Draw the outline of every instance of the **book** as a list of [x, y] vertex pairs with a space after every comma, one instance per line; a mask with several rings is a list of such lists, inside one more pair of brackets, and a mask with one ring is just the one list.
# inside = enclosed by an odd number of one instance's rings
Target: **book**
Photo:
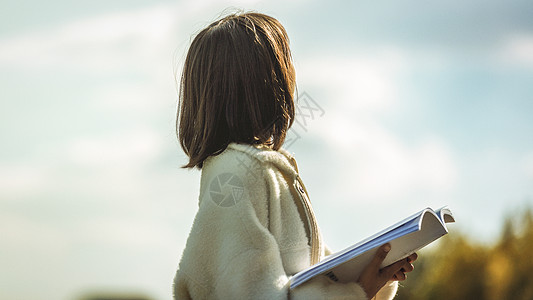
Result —
[[432, 208], [426, 208], [387, 228], [343, 250], [328, 256], [323, 260], [316, 264], [295, 274], [290, 280], [290, 289], [294, 288], [316, 276], [320, 275], [324, 275], [335, 281], [342, 282], [356, 282], [362, 271], [370, 262], [375, 255], [379, 247], [389, 242], [392, 248], [380, 267], [385, 267], [392, 264], [397, 261], [403, 259], [448, 233], [447, 223], [455, 222], [455, 219], [447, 206], [434, 211]]

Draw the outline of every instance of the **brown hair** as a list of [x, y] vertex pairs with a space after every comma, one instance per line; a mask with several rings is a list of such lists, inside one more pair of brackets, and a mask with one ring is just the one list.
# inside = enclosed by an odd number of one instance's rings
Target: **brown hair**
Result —
[[177, 131], [181, 146], [190, 159], [185, 168], [202, 167], [203, 162], [207, 157], [221, 153], [230, 142], [253, 144], [266, 144], [278, 151], [285, 139], [287, 131], [294, 121], [295, 109], [294, 105], [295, 73], [290, 52], [288, 36], [280, 22], [269, 16], [258, 13], [231, 14], [213, 23], [196, 35], [188, 51], [182, 73], [180, 85]]

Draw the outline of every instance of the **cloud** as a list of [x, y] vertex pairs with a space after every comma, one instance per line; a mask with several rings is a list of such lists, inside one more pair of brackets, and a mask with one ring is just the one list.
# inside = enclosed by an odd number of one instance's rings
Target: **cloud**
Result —
[[80, 137], [71, 141], [67, 148], [66, 156], [68, 161], [77, 167], [104, 168], [111, 168], [128, 169], [133, 166], [141, 167], [153, 163], [164, 151], [162, 138], [155, 131], [146, 130], [133, 130], [130, 132], [105, 136], [87, 137]]
[[407, 88], [400, 86], [402, 77], [412, 69], [409, 63], [411, 58], [399, 49], [384, 47], [371, 52], [353, 52], [349, 56], [339, 55], [333, 57], [323, 54], [316, 57], [305, 57], [297, 74], [305, 74], [299, 77], [299, 88], [311, 87], [316, 94], [327, 95], [325, 99], [315, 98], [325, 111], [325, 116], [314, 121], [313, 127], [306, 138], [322, 141], [328, 145], [336, 158], [336, 173], [331, 175], [336, 178], [328, 180], [332, 185], [331, 189], [346, 193], [342, 197], [348, 201], [356, 199], [386, 203], [425, 192], [438, 193], [449, 192], [456, 187], [459, 172], [451, 146], [444, 138], [434, 134], [422, 136], [413, 142], [406, 141], [379, 121], [384, 111], [393, 116], [395, 108], [401, 106], [401, 111], [409, 111], [415, 107], [408, 107], [409, 103], [399, 98]]
[[526, 66], [533, 69], [533, 32], [525, 34], [511, 34], [508, 38], [504, 43], [500, 53], [501, 57], [500, 59], [505, 63], [518, 66]]
[[0, 65], [22, 67], [31, 69], [40, 68], [47, 68], [81, 70], [99, 72], [114, 70], [134, 69], [140, 65], [144, 67], [148, 66], [152, 63], [151, 59], [158, 54], [163, 54], [171, 51], [173, 42], [171, 38], [178, 28], [175, 6], [171, 5], [159, 5], [152, 8], [119, 12], [79, 20], [57, 28], [40, 30], [19, 36], [0, 40]]
[[340, 187], [350, 186], [348, 198], [382, 202], [396, 201], [421, 191], [430, 191], [434, 193], [450, 192], [455, 187], [459, 172], [449, 145], [442, 138], [434, 136], [424, 137], [413, 145], [406, 142], [376, 123], [352, 120], [344, 114], [337, 113], [332, 117], [330, 112], [328, 129], [321, 132], [320, 138], [328, 143], [341, 159], [342, 165], [337, 166], [339, 171], [338, 177], [335, 181], [340, 191], [348, 191]]
[[524, 170], [526, 174], [529, 178], [530, 182], [533, 182], [533, 152], [529, 154], [524, 158], [522, 163], [523, 165]]
[[388, 109], [396, 104], [398, 88], [395, 81], [402, 69], [406, 67], [406, 57], [400, 50], [392, 47], [381, 47], [372, 54], [354, 51], [348, 55], [341, 53], [335, 56], [331, 53], [322, 53], [309, 56], [300, 56], [296, 62], [299, 87], [314, 87], [326, 89], [327, 101], [326, 106], [339, 105], [349, 108], [352, 113], [363, 115], [369, 111]]
[[30, 249], [38, 248], [45, 252], [43, 255], [55, 255], [64, 252], [68, 250], [67, 240], [63, 231], [60, 229], [26, 217], [4, 211], [0, 215], [0, 234], [2, 237], [2, 248], [11, 250]]
[[155, 220], [147, 219], [140, 216], [132, 216], [128, 217], [124, 216], [120, 218], [115, 217], [105, 217], [101, 216], [84, 220], [78, 224], [77, 233], [83, 243], [90, 243], [94, 245], [106, 245], [106, 247], [112, 247], [125, 248], [130, 247], [150, 249], [168, 246], [174, 242], [171, 238], [174, 234], [167, 225]]
[[48, 186], [49, 182], [47, 178], [47, 173], [44, 169], [38, 168], [31, 164], [16, 164], [3, 162], [5, 163], [0, 164], [0, 188], [2, 200], [8, 200], [5, 198], [24, 198], [36, 194], [44, 189]]
[[[190, 36], [201, 27], [205, 26], [217, 16], [224, 7], [251, 5], [257, 1], [236, 0], [224, 3], [211, 0], [206, 1], [183, 1], [179, 3], [163, 3], [143, 8], [118, 11], [84, 18], [51, 28], [39, 29], [20, 35], [0, 39], [0, 65], [28, 69], [30, 70], [48, 68], [102, 73], [107, 71], [122, 72], [126, 70], [135, 70], [158, 69], [162, 60], [170, 69], [174, 52], [181, 53], [188, 44]], [[229, 8], [228, 12], [237, 11]]]
[[154, 167], [170, 149], [160, 134], [154, 130], [144, 129], [132, 129], [128, 131], [117, 131], [102, 135], [86, 136], [75, 137], [54, 145], [54, 149], [45, 150], [41, 149], [36, 151], [36, 155], [22, 160], [5, 161], [0, 163], [0, 194], [4, 201], [16, 201], [26, 199], [37, 199], [53, 195], [85, 193], [85, 195], [98, 195], [98, 191], [115, 192], [121, 195], [127, 195], [132, 186], [143, 189], [142, 183], [145, 172], [151, 172]]

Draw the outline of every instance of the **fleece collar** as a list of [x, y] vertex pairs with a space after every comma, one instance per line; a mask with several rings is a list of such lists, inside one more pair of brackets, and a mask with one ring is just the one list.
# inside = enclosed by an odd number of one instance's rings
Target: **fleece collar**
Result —
[[263, 145], [254, 145], [244, 144], [232, 143], [228, 145], [228, 148], [242, 152], [261, 161], [261, 162], [270, 163], [282, 171], [282, 172], [295, 178], [298, 176], [298, 170], [294, 156], [285, 150], [281, 148], [277, 151]]

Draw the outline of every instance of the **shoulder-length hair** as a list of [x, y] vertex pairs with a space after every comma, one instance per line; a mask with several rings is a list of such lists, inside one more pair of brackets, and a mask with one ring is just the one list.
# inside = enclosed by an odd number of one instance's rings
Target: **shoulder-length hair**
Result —
[[225, 150], [229, 143], [264, 144], [278, 150], [284, 142], [287, 132], [294, 120], [295, 110], [294, 98], [295, 82], [295, 72], [292, 62], [287, 33], [279, 21], [269, 16], [258, 13], [231, 14], [214, 22], [197, 34], [191, 44], [186, 57], [180, 83], [178, 115], [176, 127], [179, 140], [182, 148], [189, 157], [189, 162], [183, 168], [202, 167], [203, 162], [207, 157], [218, 154]]

